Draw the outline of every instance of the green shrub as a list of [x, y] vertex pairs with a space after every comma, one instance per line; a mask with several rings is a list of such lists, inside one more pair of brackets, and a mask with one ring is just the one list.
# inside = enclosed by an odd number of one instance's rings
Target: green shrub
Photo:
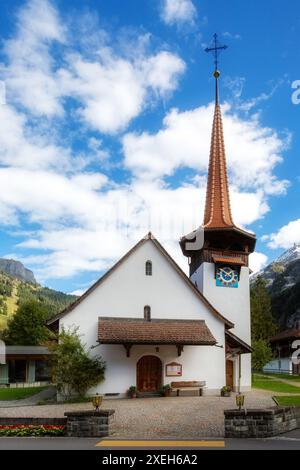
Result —
[[0, 425], [0, 437], [30, 437], [51, 436], [63, 436], [65, 432], [65, 426], [57, 425]]

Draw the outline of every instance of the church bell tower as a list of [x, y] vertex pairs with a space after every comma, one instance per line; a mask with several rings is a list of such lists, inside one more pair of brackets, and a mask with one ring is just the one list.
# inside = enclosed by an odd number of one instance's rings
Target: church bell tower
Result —
[[236, 226], [233, 220], [231, 210], [222, 120], [221, 109], [219, 99], [219, 88], [218, 53], [227, 47], [219, 45], [216, 34], [214, 40], [214, 46], [205, 50], [209, 52], [213, 52], [215, 56], [215, 69], [214, 73], [215, 85], [215, 104], [212, 131], [205, 207], [203, 224], [200, 229], [204, 235], [203, 243], [199, 247], [196, 239], [198, 231], [183, 237], [179, 242], [183, 253], [189, 260], [190, 278], [211, 304], [221, 312], [226, 318], [234, 323], [234, 333], [250, 345], [250, 306], [249, 283], [249, 255], [254, 251], [256, 240], [255, 235]]

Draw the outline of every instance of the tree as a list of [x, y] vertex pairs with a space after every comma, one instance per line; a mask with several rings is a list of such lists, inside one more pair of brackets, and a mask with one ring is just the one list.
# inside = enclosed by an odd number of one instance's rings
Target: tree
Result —
[[252, 355], [252, 366], [253, 370], [261, 371], [266, 364], [271, 361], [273, 357], [273, 353], [271, 348], [267, 341], [266, 341], [262, 339], [259, 339], [252, 342], [252, 346], [253, 350]]
[[50, 348], [52, 355], [53, 370], [57, 385], [57, 389], [62, 396], [64, 400], [68, 400], [74, 393], [82, 397], [86, 394], [87, 390], [104, 380], [105, 363], [100, 356], [90, 357], [89, 353], [86, 349], [85, 345], [81, 342], [77, 327], [69, 330], [62, 329], [59, 335], [57, 343], [51, 345]]
[[266, 286], [266, 281], [260, 276], [258, 276], [251, 290], [251, 329], [252, 341], [261, 340], [261, 339], [267, 341], [276, 333], [278, 328], [276, 324], [272, 315], [271, 306], [271, 298]]
[[29, 301], [22, 303], [18, 308], [15, 314], [8, 322], [7, 327], [2, 334], [0, 338], [8, 344], [19, 345], [41, 345], [51, 338], [51, 332], [46, 326], [46, 321], [49, 313], [45, 307], [35, 300], [29, 300]]

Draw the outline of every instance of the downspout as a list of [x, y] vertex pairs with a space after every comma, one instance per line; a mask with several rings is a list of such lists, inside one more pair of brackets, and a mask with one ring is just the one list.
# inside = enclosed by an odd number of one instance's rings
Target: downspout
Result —
[[238, 392], [240, 395], [241, 391], [241, 353], [238, 353]]

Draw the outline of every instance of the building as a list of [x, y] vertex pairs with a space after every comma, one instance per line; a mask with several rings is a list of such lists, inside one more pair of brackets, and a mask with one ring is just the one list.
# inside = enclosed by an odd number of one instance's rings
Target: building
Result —
[[11, 386], [30, 386], [46, 384], [51, 382], [50, 352], [46, 347], [38, 346], [6, 346], [5, 351], [5, 363], [0, 365], [0, 387]]
[[[293, 361], [293, 353], [296, 353], [300, 346], [300, 322], [298, 321], [295, 326], [296, 327], [280, 332], [271, 338], [270, 337], [270, 342], [274, 355], [274, 359], [264, 366], [264, 371], [267, 372], [286, 373], [291, 374], [295, 374], [300, 375], [300, 365]], [[298, 359], [299, 355], [298, 353], [296, 359]]]
[[251, 386], [250, 306], [248, 258], [255, 246], [255, 236], [239, 228], [234, 224], [231, 213], [221, 112], [218, 88], [219, 71], [215, 71], [216, 93], [204, 221], [203, 226], [181, 239], [180, 244], [184, 256], [188, 258], [191, 277], [187, 277], [151, 232], [141, 240], [79, 299], [49, 322], [51, 326], [58, 329], [76, 326], [94, 355], [99, 353], [107, 363], [106, 377], [104, 382], [90, 393], [125, 396], [129, 387], [135, 385], [139, 393], [151, 393], [159, 391], [160, 387], [175, 380], [186, 381], [206, 381], [205, 394], [219, 394], [220, 388], [227, 384], [235, 389], [248, 390]]

